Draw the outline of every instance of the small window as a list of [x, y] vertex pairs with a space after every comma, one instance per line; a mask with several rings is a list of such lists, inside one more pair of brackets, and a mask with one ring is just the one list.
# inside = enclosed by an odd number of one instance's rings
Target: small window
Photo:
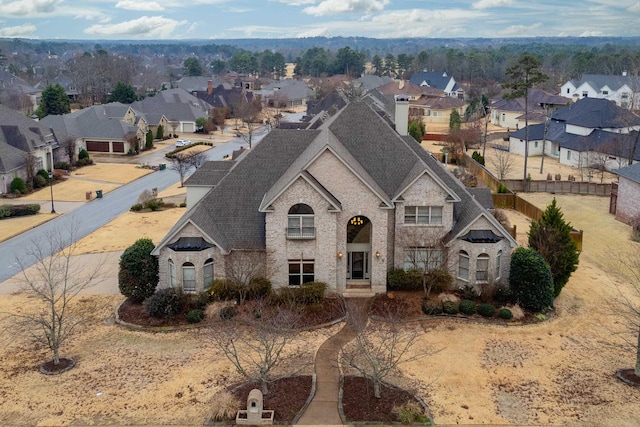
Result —
[[183, 279], [182, 286], [184, 292], [196, 292], [195, 267], [193, 263], [187, 262], [182, 265], [182, 271]]
[[292, 239], [315, 239], [314, 214], [313, 209], [309, 206], [305, 204], [296, 204], [290, 208], [288, 213], [287, 234], [287, 238]]
[[603, 90], [602, 93], [604, 95], [608, 95], [609, 93], [609, 91], [607, 90]]
[[534, 148], [538, 148], [538, 141], [534, 141]]
[[213, 259], [209, 258], [205, 262], [203, 266], [203, 284], [205, 288], [209, 288], [213, 279], [213, 274], [214, 270]]
[[570, 88], [567, 88], [566, 91], [567, 94], [571, 93], [570, 92]]
[[309, 283], [315, 281], [314, 268], [314, 260], [289, 260], [289, 286], [298, 286], [304, 283]]
[[584, 98], [588, 97], [588, 91], [583, 91], [582, 93], [582, 97]]
[[499, 278], [500, 278], [501, 270], [501, 266], [502, 250], [498, 251], [496, 258], [495, 275], [496, 279]]
[[169, 266], [170, 286], [171, 288], [175, 288], [177, 285], [176, 268], [174, 262], [170, 258], [168, 262]]
[[489, 255], [485, 254], [482, 254], [478, 256], [476, 263], [476, 282], [488, 282], [489, 276], [488, 278], [489, 266]]
[[571, 160], [571, 151], [569, 150], [567, 150], [567, 157], [566, 155], [567, 160]]
[[459, 252], [458, 274], [458, 278], [459, 278], [465, 281], [469, 281], [469, 255], [464, 250]]

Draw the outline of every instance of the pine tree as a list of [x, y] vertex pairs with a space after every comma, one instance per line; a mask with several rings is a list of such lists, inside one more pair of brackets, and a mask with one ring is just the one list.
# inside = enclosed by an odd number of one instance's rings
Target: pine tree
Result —
[[44, 89], [38, 109], [36, 111], [36, 116], [40, 119], [48, 115], [62, 115], [70, 112], [70, 101], [63, 88], [59, 83], [54, 85], [49, 85]]
[[533, 220], [528, 235], [529, 246], [541, 254], [550, 266], [553, 278], [555, 297], [559, 295], [562, 289], [568, 281], [571, 275], [577, 268], [579, 257], [575, 242], [571, 238], [570, 234], [572, 227], [564, 220], [563, 215], [554, 198], [552, 202], [543, 213], [539, 221]]

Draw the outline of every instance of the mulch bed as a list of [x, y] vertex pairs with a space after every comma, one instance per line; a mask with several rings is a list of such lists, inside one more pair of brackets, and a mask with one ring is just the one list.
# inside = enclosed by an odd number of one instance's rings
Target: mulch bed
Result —
[[[345, 314], [344, 301], [340, 298], [325, 298], [322, 303], [318, 304], [303, 306], [296, 306], [297, 310], [298, 328], [310, 328], [332, 322], [342, 318]], [[186, 319], [185, 314], [180, 314], [172, 317], [164, 318], [156, 318], [148, 315], [144, 304], [134, 304], [127, 298], [120, 307], [118, 313], [121, 320], [128, 323], [145, 327], [170, 327], [191, 325]], [[251, 318], [257, 303], [253, 301], [246, 301], [243, 305], [237, 306], [239, 312]], [[200, 323], [207, 324], [211, 324], [219, 320], [219, 316], [208, 316]], [[286, 309], [282, 307], [266, 306], [268, 307], [260, 307], [264, 310]]]
[[[422, 310], [423, 296], [423, 292], [419, 291], [398, 291], [385, 294], [380, 294], [373, 297], [369, 314], [376, 317], [386, 319], [397, 319], [402, 320], [424, 318], [453, 318], [470, 319], [481, 322], [486, 322], [504, 325], [511, 323], [522, 324], [536, 323], [540, 321], [535, 317], [535, 312], [524, 309], [525, 317], [519, 320], [506, 320], [499, 317], [498, 314], [499, 309], [507, 304], [495, 301], [491, 304], [495, 307], [496, 311], [494, 316], [490, 318], [486, 318], [478, 314], [469, 316], [461, 313], [456, 315], [451, 315], [445, 314], [434, 316], [427, 316]], [[479, 304], [483, 301], [477, 299], [473, 301]], [[431, 300], [436, 301], [436, 297], [432, 295]], [[461, 300], [465, 298], [460, 297]]]
[[385, 385], [381, 385], [381, 398], [377, 399], [374, 394], [373, 382], [363, 377], [351, 376], [345, 376], [342, 387], [343, 392], [342, 403], [344, 416], [348, 422], [370, 422], [389, 423], [398, 422], [398, 418], [394, 413], [394, 408], [410, 402], [417, 402], [413, 394], [405, 390]]
[[75, 361], [70, 358], [63, 358], [59, 358], [59, 363], [55, 364], [53, 359], [44, 363], [40, 367], [40, 372], [47, 375], [52, 375], [59, 374], [65, 372], [69, 370], [75, 366]]
[[[268, 410], [274, 410], [274, 421], [281, 423], [285, 422], [290, 423], [302, 408], [309, 397], [312, 385], [312, 376], [295, 376], [275, 380], [268, 385], [269, 393], [263, 396], [263, 409]], [[242, 409], [246, 409], [246, 404], [249, 393], [252, 389], [262, 389], [259, 382], [244, 383], [238, 387], [228, 390], [242, 403]]]

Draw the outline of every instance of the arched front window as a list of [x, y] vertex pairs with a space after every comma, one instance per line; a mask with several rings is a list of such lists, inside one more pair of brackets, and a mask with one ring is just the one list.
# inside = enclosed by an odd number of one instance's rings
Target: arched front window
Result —
[[502, 252], [501, 250], [497, 252], [496, 260], [495, 273], [495, 277], [496, 279], [500, 278], [501, 272], [501, 264]]
[[213, 280], [214, 270], [213, 259], [209, 258], [205, 262], [203, 266], [203, 284], [205, 288], [206, 289], [210, 287], [211, 283]]
[[170, 283], [169, 283], [171, 288], [175, 288], [177, 285], [176, 272], [176, 268], [174, 263], [173, 260], [169, 259], [168, 261], [169, 267], [169, 275]]
[[300, 203], [292, 206], [289, 210], [288, 215], [287, 238], [292, 239], [315, 239], [314, 214], [313, 209], [308, 205]]
[[182, 265], [182, 287], [184, 292], [196, 292], [195, 268], [194, 264], [190, 262], [187, 262]]
[[476, 261], [476, 282], [488, 282], [489, 278], [489, 255], [485, 254], [480, 254]]
[[468, 253], [464, 251], [459, 251], [458, 274], [458, 278], [467, 281], [469, 280], [469, 257]]

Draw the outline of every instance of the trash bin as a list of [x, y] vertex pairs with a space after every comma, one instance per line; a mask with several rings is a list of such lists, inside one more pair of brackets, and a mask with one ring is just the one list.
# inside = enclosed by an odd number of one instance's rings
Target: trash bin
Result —
[[165, 163], [161, 163], [159, 166], [160, 171], [161, 170], [165, 170], [166, 169], [166, 165]]
[[86, 200], [91, 200], [92, 193], [91, 191], [87, 191], [85, 195], [86, 196]]
[[102, 198], [103, 194], [102, 190], [96, 190], [96, 197], [98, 198]]

